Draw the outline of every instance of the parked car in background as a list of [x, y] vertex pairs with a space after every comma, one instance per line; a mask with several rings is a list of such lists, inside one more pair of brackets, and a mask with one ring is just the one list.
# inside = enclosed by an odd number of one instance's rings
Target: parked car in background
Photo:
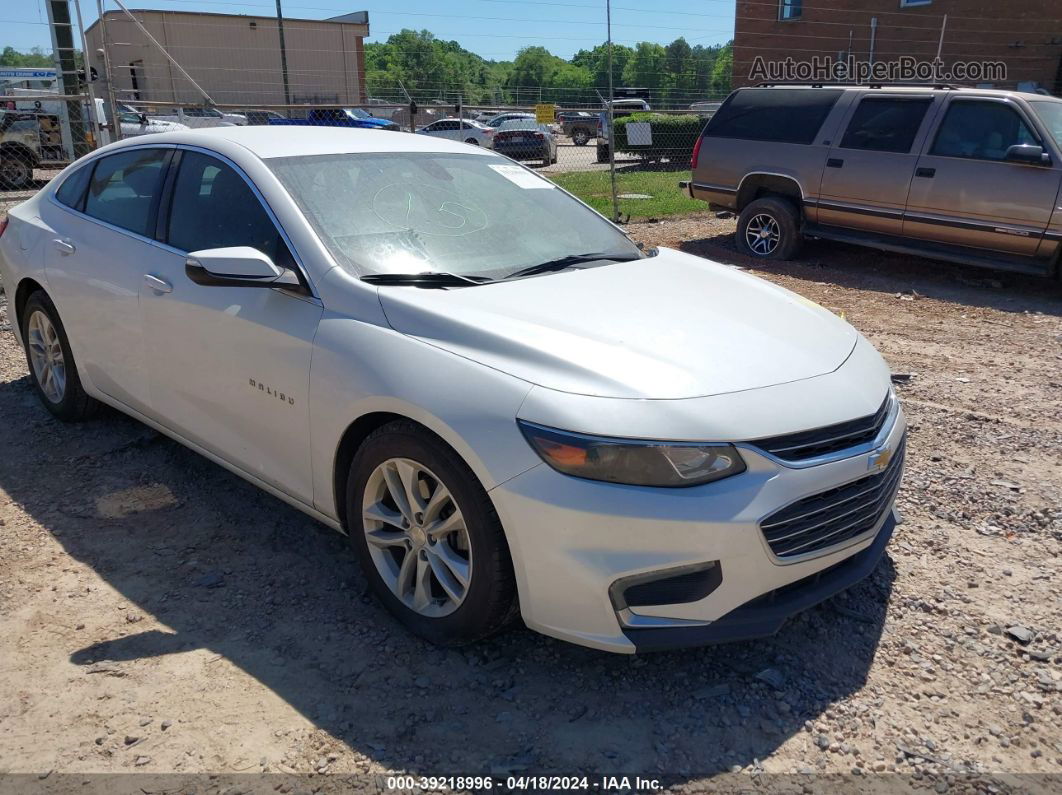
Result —
[[529, 119], [513, 119], [503, 122], [493, 136], [493, 146], [494, 150], [515, 160], [542, 160], [543, 165], [547, 166], [557, 162], [557, 140], [548, 125], [537, 123], [533, 117]]
[[694, 151], [690, 194], [714, 207], [738, 212], [737, 247], [746, 255], [766, 259], [792, 258], [805, 235], [957, 262], [1041, 274], [1058, 274], [1062, 225], [1058, 199], [1062, 185], [1062, 100], [1027, 93], [971, 88], [888, 86], [809, 86], [744, 87], [731, 94], [704, 129]]
[[395, 115], [405, 107], [404, 103], [399, 103], [371, 97], [366, 99], [366, 104], [371, 107], [370, 114], [375, 117], [390, 120], [394, 120]]
[[419, 134], [456, 140], [469, 144], [490, 147], [496, 130], [484, 124], [465, 119], [451, 119], [438, 120], [415, 131]]
[[494, 115], [485, 123], [492, 128], [498, 128], [506, 122], [516, 120], [535, 120], [534, 114], [523, 112], [506, 112]]
[[[242, 126], [248, 123], [247, 118], [241, 114], [225, 112], [212, 107], [190, 106], [189, 107], [167, 108], [147, 115], [161, 121], [177, 122], [193, 129], [230, 126]], [[127, 111], [140, 112], [136, 107], [126, 106]]]
[[709, 118], [722, 106], [722, 101], [700, 101], [689, 104], [689, 110], [697, 114], [703, 118]]
[[316, 108], [309, 110], [305, 118], [290, 118], [270, 119], [268, 124], [274, 126], [312, 126], [343, 127], [397, 131], [401, 129], [398, 124], [390, 120], [377, 118], [359, 108]]
[[830, 310], [748, 273], [676, 250], [641, 251], [622, 230], [548, 180], [488, 150], [441, 139], [360, 130], [235, 127], [206, 132], [191, 130], [115, 144], [84, 157], [11, 212], [0, 226], [0, 270], [15, 338], [25, 349], [31, 386], [45, 409], [63, 421], [84, 420], [104, 403], [157, 429], [331, 527], [345, 532], [370, 587], [399, 622], [430, 642], [452, 645], [483, 639], [519, 617], [539, 632], [603, 650], [630, 653], [773, 635], [789, 617], [848, 588], [875, 570], [896, 524], [893, 502], [903, 474], [906, 423], [885, 362], [861, 334]]
[[609, 143], [610, 133], [609, 104], [612, 108], [612, 118], [617, 119], [626, 117], [638, 112], [646, 112], [651, 110], [649, 103], [643, 99], [631, 98], [613, 100], [612, 104], [606, 101], [604, 110], [598, 115], [596, 129], [597, 144], [596, 149], [596, 159], [598, 163], [609, 162]]
[[586, 145], [596, 134], [597, 124], [597, 116], [585, 111], [566, 111], [558, 113], [557, 117], [562, 133], [571, 138], [573, 143], [578, 146]]
[[246, 118], [248, 125], [255, 125], [259, 126], [268, 124], [270, 119], [283, 119], [287, 117], [277, 111], [269, 110], [244, 110], [239, 113]]

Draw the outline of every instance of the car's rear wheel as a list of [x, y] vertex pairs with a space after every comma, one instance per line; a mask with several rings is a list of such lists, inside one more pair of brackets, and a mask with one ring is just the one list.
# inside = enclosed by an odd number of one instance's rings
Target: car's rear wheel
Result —
[[588, 131], [581, 129], [573, 130], [572, 137], [573, 144], [577, 146], [583, 146], [587, 144], [590, 138], [590, 135]]
[[350, 538], [371, 587], [390, 612], [412, 632], [436, 644], [457, 645], [472, 642], [498, 631], [515, 617], [516, 593], [512, 565], [502, 527], [488, 495], [467, 465], [447, 445], [425, 429], [409, 421], [395, 421], [373, 432], [360, 447], [351, 466], [347, 487], [347, 522]]
[[67, 421], [84, 420], [96, 412], [99, 404], [84, 391], [66, 333], [54, 305], [45, 293], [38, 291], [30, 295], [23, 309], [21, 329], [31, 378], [41, 400], [49, 411], [60, 419]]
[[470, 138], [466, 139], [465, 142], [467, 144], [478, 146], [479, 144], [478, 140], [470, 137]]
[[802, 241], [799, 229], [799, 214], [791, 201], [781, 197], [770, 196], [753, 201], [742, 210], [737, 223], [736, 246], [741, 253], [760, 259], [788, 260], [795, 256]]

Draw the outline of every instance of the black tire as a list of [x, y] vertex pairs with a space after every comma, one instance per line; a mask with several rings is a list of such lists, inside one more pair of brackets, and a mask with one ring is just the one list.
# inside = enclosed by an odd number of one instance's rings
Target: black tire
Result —
[[596, 151], [596, 162], [599, 163], [609, 163], [609, 151], [607, 145], [598, 145]]
[[30, 187], [33, 182], [33, 176], [34, 162], [19, 150], [9, 148], [0, 151], [0, 185], [14, 189], [22, 189]]
[[[736, 234], [736, 248], [743, 254], [757, 259], [772, 260], [790, 260], [795, 256], [803, 242], [799, 227], [800, 222], [798, 209], [790, 200], [779, 196], [769, 196], [752, 201], [741, 212], [738, 219]], [[755, 228], [772, 221], [777, 234], [777, 240], [772, 244], [769, 240], [761, 245], [749, 240], [749, 226]]]
[[[20, 326], [31, 380], [41, 401], [52, 414], [63, 421], [75, 422], [87, 419], [97, 412], [100, 404], [86, 393], [82, 386], [66, 332], [58, 313], [50, 298], [42, 291], [38, 290], [30, 295], [23, 309]], [[45, 392], [35, 370], [30, 352], [29, 331], [31, 319], [36, 312], [44, 313], [55, 330], [63, 355], [65, 375], [65, 386], [61, 398], [57, 401], [50, 398]]]
[[[501, 524], [490, 498], [470, 468], [447, 444], [421, 426], [409, 420], [399, 420], [381, 427], [369, 435], [355, 454], [347, 480], [346, 501], [349, 537], [363, 571], [373, 590], [388, 610], [412, 633], [434, 644], [452, 646], [468, 644], [496, 633], [514, 620], [518, 613], [515, 579], [509, 550]], [[362, 499], [369, 478], [379, 465], [391, 458], [409, 459], [431, 470], [449, 490], [464, 517], [472, 553], [472, 567], [467, 592], [461, 604], [450, 614], [440, 617], [423, 616], [405, 605], [390, 589], [379, 573], [371, 556], [362, 523]]]
[[543, 160], [543, 167], [547, 167], [551, 165], [554, 161], [552, 157], [551, 150], [548, 143], [545, 148]]
[[584, 129], [577, 129], [572, 132], [571, 136], [574, 145], [579, 146], [583, 146], [587, 144], [591, 137], [590, 133]]
[[470, 138], [463, 141], [467, 144], [475, 146], [479, 146], [479, 142], [474, 138]]

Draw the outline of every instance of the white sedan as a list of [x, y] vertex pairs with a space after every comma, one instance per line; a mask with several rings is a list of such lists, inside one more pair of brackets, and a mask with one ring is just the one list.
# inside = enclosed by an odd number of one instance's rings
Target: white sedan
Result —
[[466, 119], [456, 119], [450, 118], [436, 121], [416, 130], [417, 134], [453, 140], [490, 148], [495, 130], [487, 125]]
[[533, 629], [588, 646], [625, 653], [761, 636], [776, 631], [786, 618], [864, 578], [876, 565], [895, 525], [893, 501], [903, 470], [905, 423], [882, 358], [852, 326], [804, 298], [727, 266], [669, 249], [642, 251], [618, 228], [554, 184], [497, 153], [435, 138], [349, 129], [305, 128], [297, 137], [267, 126], [168, 133], [109, 145], [79, 160], [10, 214], [0, 233], [0, 274], [11, 301], [13, 326], [44, 408], [63, 420], [85, 420], [103, 402], [159, 430], [349, 537], [366, 577], [385, 606], [410, 630], [436, 643], [467, 643], [499, 630], [518, 617]]

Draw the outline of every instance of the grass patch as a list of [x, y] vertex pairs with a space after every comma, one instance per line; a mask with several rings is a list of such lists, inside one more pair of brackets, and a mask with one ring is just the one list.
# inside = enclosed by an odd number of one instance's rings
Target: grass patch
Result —
[[[617, 193], [639, 193], [651, 195], [651, 199], [619, 199], [620, 212], [625, 216], [629, 214], [632, 220], [706, 211], [708, 206], [702, 201], [691, 199], [686, 191], [679, 187], [678, 181], [690, 179], [690, 171], [627, 171], [617, 172]], [[607, 217], [611, 217], [612, 212], [610, 176], [608, 171], [544, 174]]]

